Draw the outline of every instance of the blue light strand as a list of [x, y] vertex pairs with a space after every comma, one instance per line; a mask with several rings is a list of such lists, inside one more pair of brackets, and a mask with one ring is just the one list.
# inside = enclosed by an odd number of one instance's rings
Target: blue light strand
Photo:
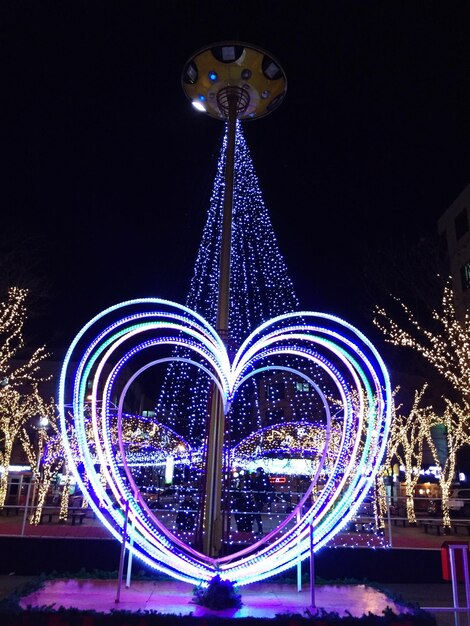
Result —
[[[94, 468], [95, 460], [89, 450], [82, 450], [82, 457], [87, 466], [91, 486], [97, 491], [96, 501], [104, 501], [107, 506], [106, 514], [92, 501], [93, 508], [115, 536], [123, 520], [122, 504], [115, 509], [123, 494], [132, 506], [134, 553], [146, 562], [151, 559], [154, 567], [166, 571], [173, 565], [178, 576], [196, 577], [207, 580], [221, 567], [230, 579], [243, 584], [249, 580], [260, 579], [289, 566], [305, 549], [309, 524], [315, 516], [317, 549], [349, 520], [371, 480], [379, 458], [389, 418], [390, 395], [378, 385], [382, 381], [389, 381], [385, 366], [365, 337], [357, 332], [361, 347], [339, 333], [311, 323], [310, 332], [297, 333], [299, 316], [287, 315], [284, 319], [293, 324], [283, 331], [270, 331], [283, 320], [276, 319], [270, 324], [263, 324], [264, 342], [259, 332], [254, 332], [258, 354], [250, 341], [242, 347], [229, 370], [223, 371], [229, 361], [224, 351], [219, 351], [219, 342], [205, 339], [216, 334], [212, 329], [194, 329], [194, 320], [189, 312], [185, 328], [178, 312], [179, 324], [173, 324], [171, 313], [165, 312], [160, 320], [154, 308], [153, 313], [125, 317], [127, 329], [120, 323], [110, 325], [92, 341], [79, 368], [74, 372], [73, 399], [76, 420], [81, 423], [80, 446], [86, 446], [84, 390], [94, 362], [101, 360], [93, 375], [93, 391], [92, 414], [95, 448], [103, 464], [109, 469], [106, 476], [108, 486], [114, 494], [114, 500], [107, 495]], [[198, 350], [198, 341], [205, 347], [199, 353], [210, 362], [213, 354], [218, 362], [214, 369], [221, 372], [221, 380], [228, 381], [227, 394], [233, 395], [236, 387], [241, 384], [240, 371], [255, 374], [249, 367], [258, 361], [265, 362], [284, 353], [308, 360], [316, 359], [336, 381], [346, 407], [342, 443], [343, 447], [356, 428], [356, 441], [352, 450], [353, 456], [359, 452], [359, 435], [366, 434], [358, 465], [352, 458], [347, 466], [338, 470], [352, 473], [347, 480], [341, 477], [339, 484], [330, 480], [322, 495], [297, 524], [280, 536], [278, 531], [271, 531], [272, 545], [263, 545], [262, 541], [256, 554], [249, 550], [234, 556], [213, 560], [178, 542], [173, 541], [168, 529], [157, 530], [144, 515], [139, 499], [135, 499], [120, 477], [110, 438], [110, 400], [118, 372], [123, 363], [153, 343], [182, 343], [180, 335], [166, 336], [167, 327], [176, 328], [189, 335], [190, 349]], [[368, 416], [369, 424], [354, 421], [351, 391], [338, 368], [316, 350], [309, 349], [309, 344], [334, 353], [350, 371], [359, 393], [364, 389], [370, 399], [372, 387], [380, 400]], [[100, 381], [107, 359], [111, 358], [119, 345], [131, 342], [124, 360], [107, 375], [103, 390], [104, 409], [100, 415], [97, 405], [98, 389], [103, 385]], [[132, 346], [132, 342], [140, 336], [142, 332], [158, 332], [164, 334]], [[329, 316], [327, 321], [340, 327], [345, 326], [340, 319]], [[64, 366], [62, 380], [66, 379], [66, 370], [70, 365], [70, 359]], [[61, 410], [65, 412], [65, 397], [60, 397]], [[303, 317], [323, 317], [312, 313], [302, 313]], [[377, 443], [371, 445], [372, 433], [376, 433]], [[174, 311], [181, 311], [180, 305], [172, 304]], [[247, 362], [242, 353], [245, 348], [249, 355]], [[145, 319], [145, 315], [153, 318], [150, 324]], [[113, 328], [114, 336], [109, 337], [109, 328]], [[347, 330], [354, 333], [354, 328], [348, 325]], [[368, 470], [362, 477], [361, 468]], [[318, 504], [323, 497], [322, 509]]]

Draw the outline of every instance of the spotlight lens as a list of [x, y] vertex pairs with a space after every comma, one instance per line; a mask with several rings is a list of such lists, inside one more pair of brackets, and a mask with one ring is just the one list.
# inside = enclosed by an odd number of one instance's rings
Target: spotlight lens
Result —
[[193, 100], [192, 103], [193, 107], [199, 111], [204, 112], [205, 112], [205, 108], [202, 103], [198, 100]]

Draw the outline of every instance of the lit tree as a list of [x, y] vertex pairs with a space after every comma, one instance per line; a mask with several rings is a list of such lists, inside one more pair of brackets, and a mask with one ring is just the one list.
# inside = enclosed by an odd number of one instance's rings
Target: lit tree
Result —
[[[269, 215], [264, 203], [248, 147], [238, 122], [236, 135], [231, 260], [231, 282], [228, 351], [236, 349], [253, 329], [262, 322], [281, 314], [298, 309], [298, 301], [283, 258], [280, 253]], [[172, 363], [168, 369], [156, 407], [157, 419], [176, 430], [192, 442], [201, 440], [207, 417], [211, 385], [208, 376], [185, 363]], [[186, 304], [215, 326], [216, 319], [224, 191], [224, 174], [227, 137], [225, 134], [219, 158], [208, 214]], [[252, 379], [240, 390], [236, 404], [231, 411], [232, 424], [236, 425], [239, 440], [262, 427], [259, 402], [260, 394], [259, 383]], [[299, 394], [291, 404], [294, 420], [314, 416], [316, 409], [314, 394]], [[184, 357], [186, 353], [180, 348], [174, 354]], [[273, 416], [273, 421], [283, 421]]]
[[465, 445], [470, 444], [470, 406], [467, 400], [464, 400], [460, 403], [452, 402], [446, 398], [446, 406], [442, 416], [434, 416], [433, 420], [435, 425], [444, 426], [448, 453], [444, 462], [434, 441], [429, 432], [428, 439], [428, 443], [436, 466], [439, 467], [439, 481], [442, 497], [442, 507], [443, 523], [444, 527], [451, 527], [451, 522], [448, 501], [452, 483], [455, 477], [456, 472], [457, 452]]
[[63, 474], [64, 478], [63, 483], [60, 501], [59, 514], [59, 520], [67, 520], [69, 508], [70, 495], [71, 475], [68, 465], [64, 461]]
[[4, 507], [7, 490], [8, 480], [8, 471], [14, 447], [23, 428], [31, 419], [40, 415], [41, 404], [37, 386], [42, 379], [39, 373], [41, 361], [47, 356], [43, 347], [36, 350], [31, 355], [24, 359], [24, 347], [23, 330], [26, 317], [26, 309], [25, 302], [27, 295], [27, 290], [12, 287], [8, 292], [6, 300], [0, 303], [0, 464], [3, 469], [0, 479], [0, 507]]
[[[28, 294], [27, 290], [16, 288], [9, 288], [6, 301], [0, 302], [0, 389], [13, 388], [21, 390], [25, 387], [29, 390], [33, 384], [40, 382], [45, 379], [39, 375], [40, 365], [47, 355], [43, 346], [34, 351], [32, 355], [25, 359], [23, 353], [24, 345], [23, 330], [26, 319], [26, 309], [25, 302]], [[24, 359], [17, 362], [16, 359]]]
[[29, 423], [33, 418], [37, 416], [37, 406], [35, 400], [34, 394], [24, 396], [16, 390], [12, 388], [6, 388], [1, 390], [0, 395], [0, 429], [2, 437], [2, 448], [0, 451], [0, 462], [3, 469], [0, 479], [0, 507], [4, 506], [7, 492], [8, 480], [9, 473], [8, 469], [10, 465], [14, 446], [17, 441], [21, 431], [25, 424]]
[[[470, 393], [470, 318], [468, 311], [461, 319], [457, 316], [451, 286], [445, 285], [441, 306], [431, 313], [432, 330], [423, 326], [408, 307], [400, 299], [395, 299], [401, 313], [405, 316], [403, 322], [397, 322], [382, 308], [376, 307], [374, 321], [384, 334], [387, 341], [396, 346], [411, 349], [423, 357], [447, 384], [448, 390], [443, 397], [445, 407], [442, 413], [434, 407], [432, 413], [425, 411], [427, 426], [444, 425], [447, 439], [447, 458], [444, 464], [440, 459], [429, 428], [427, 438], [436, 463], [441, 469], [442, 508], [445, 526], [450, 525], [447, 503], [450, 487], [455, 476], [456, 455], [463, 446], [469, 443], [470, 421], [469, 403]], [[422, 411], [416, 413], [415, 420], [423, 419]]]
[[20, 439], [31, 467], [34, 484], [38, 486], [36, 506], [30, 518], [31, 524], [40, 524], [42, 510], [45, 504], [48, 491], [50, 486], [63, 466], [64, 462], [64, 449], [57, 421], [55, 406], [52, 399], [48, 404], [39, 398], [38, 403], [41, 407], [41, 423], [21, 429]]
[[416, 524], [417, 520], [414, 505], [414, 492], [419, 479], [419, 471], [422, 465], [424, 444], [430, 437], [430, 428], [433, 422], [434, 415], [429, 407], [422, 407], [421, 403], [427, 387], [425, 384], [421, 390], [415, 392], [414, 400], [411, 409], [408, 413], [399, 413], [401, 407], [396, 408], [393, 415], [385, 460], [383, 467], [388, 469], [395, 460], [404, 468], [407, 519], [410, 524]]
[[452, 289], [446, 284], [443, 295], [441, 309], [432, 311], [432, 319], [435, 327], [431, 330], [422, 326], [408, 306], [399, 299], [395, 299], [408, 322], [406, 327], [401, 323], [395, 321], [386, 310], [380, 307], [376, 307], [374, 322], [384, 334], [387, 341], [396, 346], [409, 348], [417, 352], [451, 385], [451, 389], [454, 395], [461, 399], [470, 397], [470, 316], [467, 311], [463, 319], [457, 318]]
[[[375, 488], [377, 507], [377, 520], [378, 528], [384, 528], [385, 524], [384, 520], [387, 514], [389, 503], [387, 500], [387, 493], [385, 483], [390, 477], [390, 469], [392, 465], [395, 452], [395, 446], [391, 443], [396, 439], [393, 435], [395, 427], [396, 415], [398, 407], [393, 401], [389, 435], [385, 455], [376, 477], [375, 484]], [[393, 393], [394, 400], [400, 388], [396, 388]]]

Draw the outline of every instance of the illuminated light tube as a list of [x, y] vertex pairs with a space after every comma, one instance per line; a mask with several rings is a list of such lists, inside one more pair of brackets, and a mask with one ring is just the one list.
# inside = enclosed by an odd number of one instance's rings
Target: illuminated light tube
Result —
[[[60, 422], [69, 464], [76, 480], [97, 516], [115, 538], [122, 541], [126, 502], [130, 505], [126, 547], [147, 565], [185, 582], [206, 584], [218, 572], [239, 585], [260, 580], [287, 569], [309, 554], [309, 525], [314, 525], [315, 551], [326, 544], [355, 514], [372, 483], [384, 453], [391, 414], [392, 398], [388, 373], [377, 350], [357, 329], [335, 316], [311, 312], [281, 315], [263, 324], [247, 338], [231, 361], [221, 339], [211, 325], [189, 308], [164, 300], [149, 298], [125, 302], [108, 309], [91, 320], [74, 339], [64, 360], [59, 385]], [[227, 412], [242, 385], [259, 372], [284, 369], [307, 380], [322, 398], [327, 420], [325, 442], [329, 441], [331, 428], [329, 408], [319, 386], [300, 370], [274, 362], [288, 353], [304, 363], [312, 363], [326, 373], [336, 387], [343, 409], [340, 449], [332, 471], [314, 504], [295, 521], [301, 503], [288, 518], [292, 526], [282, 523], [262, 540], [230, 557], [215, 559], [200, 553], [177, 538], [151, 513], [132, 479], [125, 457], [122, 436], [122, 410], [125, 394], [130, 384], [141, 371], [163, 361], [181, 360], [204, 370], [217, 385]], [[203, 360], [204, 364], [190, 358], [172, 357], [152, 361], [138, 371], [118, 397], [118, 438], [121, 458], [118, 464], [111, 433], [111, 424], [115, 409], [110, 400], [116, 395], [116, 381], [123, 366], [153, 346], [183, 346]], [[306, 502], [319, 477], [329, 444], [325, 443], [314, 479], [302, 502]], [[79, 456], [73, 451], [67, 435], [70, 425], [75, 430]], [[83, 480], [78, 468], [82, 463], [88, 480]], [[86, 400], [91, 385], [91, 404]], [[101, 466], [101, 473], [96, 469], [97, 461]]]

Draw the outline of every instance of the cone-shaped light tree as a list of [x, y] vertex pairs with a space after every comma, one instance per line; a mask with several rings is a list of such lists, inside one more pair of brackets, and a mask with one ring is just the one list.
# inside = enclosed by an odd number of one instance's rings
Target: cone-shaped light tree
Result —
[[[298, 310], [299, 304], [276, 239], [270, 217], [264, 202], [249, 150], [243, 134], [241, 125], [238, 121], [236, 132], [233, 203], [231, 281], [229, 320], [229, 351], [237, 348], [252, 330], [262, 322], [284, 313]], [[224, 192], [224, 175], [227, 137], [225, 133], [220, 153], [207, 217], [186, 304], [215, 326], [216, 321], [219, 268]], [[200, 440], [207, 417], [209, 404], [210, 382], [206, 375], [185, 363], [174, 363], [168, 368], [156, 408], [157, 418], [192, 441]], [[261, 427], [257, 382], [253, 381], [242, 388], [232, 415], [232, 423], [236, 423], [240, 438]], [[301, 395], [301, 401], [293, 408], [302, 416], [315, 414], [313, 394]], [[184, 357], [184, 350], [179, 349], [178, 354]]]

